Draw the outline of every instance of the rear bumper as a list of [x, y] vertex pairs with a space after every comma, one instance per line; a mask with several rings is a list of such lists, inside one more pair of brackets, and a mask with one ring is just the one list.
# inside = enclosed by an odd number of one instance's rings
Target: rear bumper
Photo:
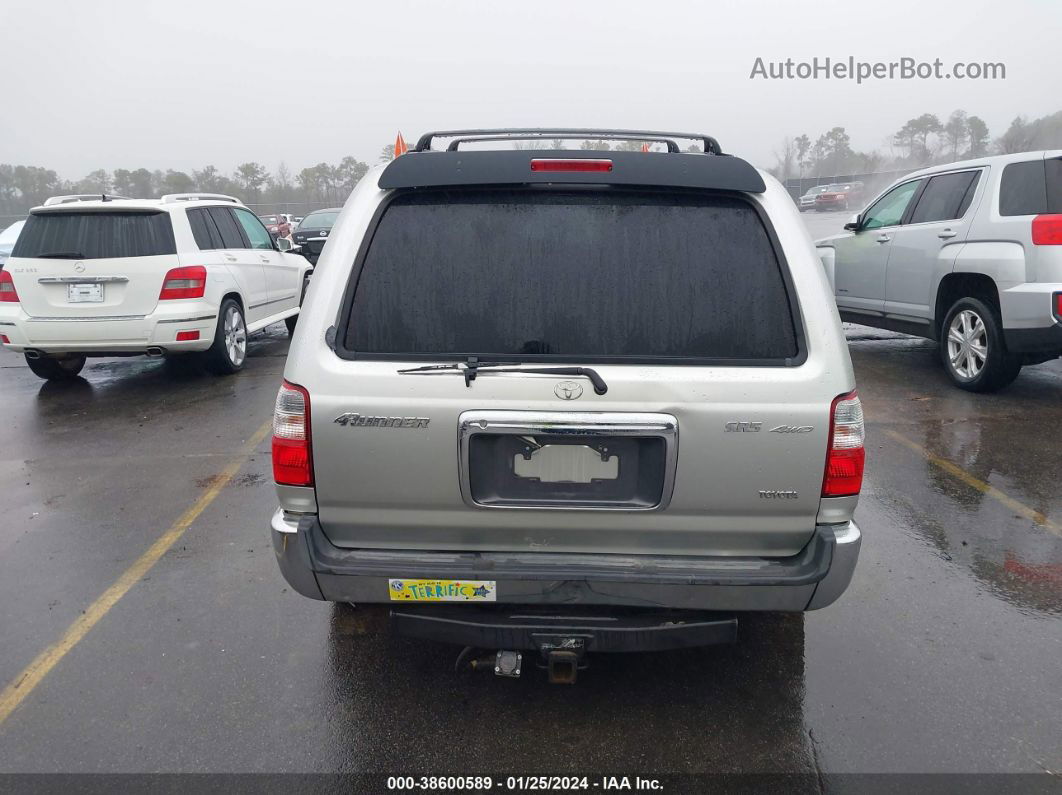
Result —
[[[173, 303], [146, 315], [124, 316], [42, 318], [28, 316], [19, 304], [0, 310], [0, 331], [11, 341], [3, 347], [16, 352], [35, 350], [45, 353], [144, 353], [148, 348], [159, 347], [167, 351], [200, 351], [208, 349], [213, 342], [217, 321], [217, 307], [197, 302]], [[178, 332], [199, 332], [199, 340], [177, 342]]]
[[1062, 291], [1062, 282], [1029, 282], [1014, 285], [999, 292], [1000, 306], [1006, 344], [1010, 352], [1046, 356], [1062, 354], [1062, 322], [1055, 314], [1055, 294]]
[[1007, 349], [1013, 353], [1049, 354], [1062, 355], [1062, 323], [1055, 323], [1054, 325], [1036, 328], [1005, 329], [1004, 333]]
[[271, 522], [273, 544], [280, 569], [293, 589], [310, 598], [355, 603], [389, 603], [389, 579], [470, 579], [495, 581], [497, 603], [531, 605], [601, 605], [720, 611], [800, 611], [822, 608], [835, 601], [848, 588], [858, 557], [862, 535], [854, 522], [818, 526], [804, 550], [788, 558], [655, 556], [551, 553], [470, 553], [386, 550], [340, 549], [329, 542], [315, 516], [288, 517], [278, 509]]
[[312, 238], [302, 237], [292, 234], [293, 243], [301, 247], [301, 252], [302, 256], [312, 263], [316, 263], [320, 256], [328, 237], [324, 238], [314, 237]]

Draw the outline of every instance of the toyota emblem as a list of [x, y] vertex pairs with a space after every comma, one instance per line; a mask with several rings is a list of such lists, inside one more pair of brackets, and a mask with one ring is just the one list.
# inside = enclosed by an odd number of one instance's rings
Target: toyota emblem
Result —
[[562, 381], [556, 385], [554, 390], [557, 397], [563, 400], [572, 400], [577, 399], [583, 394], [583, 388], [579, 383], [572, 381]]

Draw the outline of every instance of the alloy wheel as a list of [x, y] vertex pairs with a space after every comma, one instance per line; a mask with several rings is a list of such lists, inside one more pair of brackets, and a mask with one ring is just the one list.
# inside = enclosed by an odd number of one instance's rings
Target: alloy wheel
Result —
[[975, 311], [964, 309], [956, 314], [949, 327], [947, 341], [949, 362], [956, 374], [965, 379], [973, 379], [980, 375], [986, 364], [988, 356], [988, 339], [987, 330], [982, 319]]
[[224, 323], [224, 331], [226, 351], [229, 359], [234, 366], [241, 366], [246, 356], [247, 338], [246, 329], [242, 315], [236, 306], [230, 306], [225, 314]]

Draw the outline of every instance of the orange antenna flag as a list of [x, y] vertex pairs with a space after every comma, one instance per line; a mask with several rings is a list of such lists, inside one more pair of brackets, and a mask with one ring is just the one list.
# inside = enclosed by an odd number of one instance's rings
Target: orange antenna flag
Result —
[[650, 146], [648, 142], [644, 142], [641, 146], [641, 152], [646, 153], [650, 152]]
[[400, 131], [399, 131], [395, 141], [394, 150], [394, 156], [397, 157], [408, 152], [409, 148], [404, 139]]

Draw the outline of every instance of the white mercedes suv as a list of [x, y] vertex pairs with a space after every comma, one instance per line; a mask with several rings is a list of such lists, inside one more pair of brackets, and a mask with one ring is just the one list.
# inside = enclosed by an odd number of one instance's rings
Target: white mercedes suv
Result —
[[246, 358], [248, 334], [284, 319], [293, 331], [311, 266], [304, 257], [288, 252], [290, 241], [274, 241], [259, 219], [236, 198], [213, 194], [172, 194], [153, 201], [103, 196], [58, 196], [32, 211], [0, 276], [0, 344], [23, 354], [34, 373], [47, 380], [75, 377], [88, 357], [133, 355], [166, 356], [197, 353], [212, 372], [228, 374], [241, 370]]

